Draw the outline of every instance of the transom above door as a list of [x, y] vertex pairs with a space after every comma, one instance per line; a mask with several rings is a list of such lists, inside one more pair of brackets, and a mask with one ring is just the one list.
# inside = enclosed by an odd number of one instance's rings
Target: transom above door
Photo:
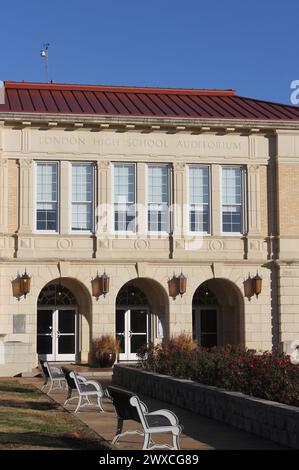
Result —
[[117, 308], [116, 311], [116, 336], [120, 343], [120, 349], [119, 360], [137, 360], [137, 353], [140, 348], [146, 346], [149, 341], [149, 311], [148, 307], [140, 306], [142, 307], [129, 307]]

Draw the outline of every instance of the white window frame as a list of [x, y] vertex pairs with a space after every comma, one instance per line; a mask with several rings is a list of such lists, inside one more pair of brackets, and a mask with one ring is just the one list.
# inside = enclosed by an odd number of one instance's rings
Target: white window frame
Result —
[[[187, 170], [186, 174], [187, 178], [187, 207], [188, 207], [187, 212], [187, 232], [189, 236], [195, 235], [197, 234], [210, 236], [212, 233], [212, 199], [211, 195], [212, 193], [211, 189], [212, 187], [212, 183], [211, 179], [212, 179], [211, 165], [207, 164], [193, 164], [191, 163], [187, 165]], [[190, 218], [190, 205], [191, 207], [190, 200], [190, 167], [195, 168], [208, 168], [208, 182], [209, 184], [208, 189], [209, 193], [208, 200], [208, 223], [209, 231], [191, 231]]]
[[[232, 164], [232, 165], [226, 164], [228, 165], [221, 165], [220, 176], [220, 220], [221, 236], [231, 236], [238, 237], [243, 236], [246, 232], [247, 227], [246, 226], [247, 217], [246, 219], [247, 210], [246, 189], [246, 167], [242, 165], [236, 165]], [[242, 197], [241, 206], [241, 214], [242, 232], [227, 232], [223, 231], [223, 191], [222, 178], [223, 168], [237, 168], [241, 169], [241, 186], [242, 184], [241, 193], [241, 199]]]
[[[69, 163], [69, 195], [68, 199], [69, 207], [69, 233], [76, 235], [85, 234], [93, 234], [95, 231], [95, 220], [96, 188], [96, 166], [94, 162], [90, 161], [73, 161]], [[92, 217], [91, 230], [77, 230], [72, 228], [72, 208], [73, 204], [72, 197], [72, 165], [86, 165], [88, 164], [92, 166], [92, 198], [91, 205]]]
[[[111, 229], [111, 233], [119, 235], [126, 235], [128, 234], [136, 236], [137, 234], [137, 229], [138, 223], [137, 216], [138, 218], [137, 209], [137, 166], [136, 162], [122, 162], [116, 161], [112, 163], [111, 174], [111, 192], [112, 190], [111, 196], [113, 211], [112, 210], [111, 222], [112, 226]], [[115, 186], [115, 166], [119, 165], [128, 166], [134, 166], [134, 197], [135, 219], [135, 231], [129, 230], [115, 230], [115, 190], [114, 192]]]
[[[174, 226], [172, 204], [172, 192], [173, 188], [172, 184], [173, 176], [172, 165], [168, 163], [162, 163], [156, 162], [158, 163], [147, 163], [146, 168], [145, 174], [146, 182], [146, 192], [145, 190], [146, 195], [145, 199], [146, 209], [146, 223], [147, 233], [161, 237], [162, 236], [168, 237], [172, 231]], [[149, 206], [149, 167], [154, 167], [161, 166], [167, 167], [168, 187], [168, 199], [169, 221], [169, 231], [157, 231], [149, 230], [148, 218]]]
[[[59, 161], [41, 160], [35, 160], [33, 168], [33, 202], [33, 233], [46, 234], [58, 234], [60, 231], [60, 174], [61, 170]], [[37, 209], [38, 205], [37, 196], [37, 164], [55, 164], [57, 169], [57, 230], [41, 230], [37, 229]]]

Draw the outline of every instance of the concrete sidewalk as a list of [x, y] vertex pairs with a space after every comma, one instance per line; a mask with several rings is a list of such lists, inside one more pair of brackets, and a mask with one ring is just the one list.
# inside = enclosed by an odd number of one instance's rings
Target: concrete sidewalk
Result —
[[[140, 396], [141, 400], [145, 402], [151, 412], [152, 411], [163, 408], [169, 409], [177, 415], [184, 429], [180, 439], [181, 450], [207, 450], [211, 449], [224, 450], [281, 450], [286, 448], [277, 444], [241, 430], [229, 426], [217, 421], [198, 415], [161, 401], [155, 400], [146, 396]], [[113, 405], [109, 399], [104, 398], [103, 402], [105, 413], [100, 413], [96, 407], [89, 407], [81, 409], [75, 416], [99, 434], [106, 440], [111, 442], [115, 434], [116, 426], [117, 422]], [[138, 450], [142, 449], [143, 437], [136, 435], [130, 435], [122, 438], [116, 448], [120, 450]], [[62, 405], [65, 400], [66, 392], [54, 390], [51, 394], [51, 398]], [[141, 425], [134, 421], [125, 421], [124, 426], [124, 430], [141, 430]], [[43, 381], [38, 378], [33, 379], [21, 379], [22, 383], [30, 383], [41, 389]], [[161, 435], [157, 434], [154, 438], [155, 443], [159, 444], [164, 443], [171, 443], [166, 434]], [[102, 377], [99, 381], [105, 387], [111, 383], [111, 377]], [[76, 400], [74, 400], [64, 408], [71, 412], [75, 409]]]

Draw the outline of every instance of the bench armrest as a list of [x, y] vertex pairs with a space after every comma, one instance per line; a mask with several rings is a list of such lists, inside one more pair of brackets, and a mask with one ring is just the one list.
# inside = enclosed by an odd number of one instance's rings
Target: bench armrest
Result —
[[163, 409], [158, 410], [153, 412], [148, 413], [147, 412], [145, 416], [163, 416], [168, 419], [171, 424], [175, 426], [179, 424], [179, 421], [177, 417], [174, 413], [169, 410]]
[[131, 397], [129, 401], [130, 401], [130, 404], [137, 408], [141, 408], [142, 413], [144, 414], [148, 413], [148, 411], [147, 407], [144, 403], [140, 401], [138, 397], [134, 395], [134, 396]]
[[85, 377], [78, 375], [76, 376], [79, 382], [81, 382], [86, 383], [87, 381], [87, 379]]

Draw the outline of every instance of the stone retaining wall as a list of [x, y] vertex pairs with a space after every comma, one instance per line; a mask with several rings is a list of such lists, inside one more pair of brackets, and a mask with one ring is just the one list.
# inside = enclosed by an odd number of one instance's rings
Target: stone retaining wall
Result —
[[292, 448], [299, 449], [299, 408], [252, 397], [238, 392], [233, 392], [211, 386], [204, 385], [190, 380], [178, 379], [167, 376], [144, 371], [128, 366], [118, 364], [113, 367], [113, 384], [120, 386], [141, 394], [145, 394], [151, 397], [170, 403], [198, 414], [206, 416], [255, 434], [262, 437]]

